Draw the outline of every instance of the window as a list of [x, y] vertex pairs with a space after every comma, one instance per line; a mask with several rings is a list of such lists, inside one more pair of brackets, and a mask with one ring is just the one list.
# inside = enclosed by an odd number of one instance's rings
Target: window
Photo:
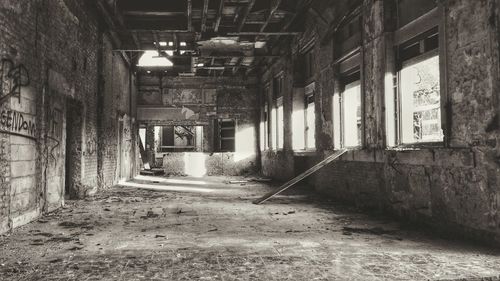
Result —
[[273, 101], [274, 105], [271, 113], [272, 137], [272, 149], [283, 149], [284, 145], [284, 123], [283, 100], [283, 81], [284, 83], [283, 75], [280, 75], [274, 78], [273, 85]]
[[193, 126], [176, 125], [172, 126], [155, 126], [155, 140], [156, 152], [162, 153], [163, 152], [172, 152], [195, 151], [202, 151], [203, 127], [201, 126]]
[[334, 147], [339, 148], [353, 148], [362, 146], [362, 135], [363, 125], [362, 120], [363, 114], [362, 101], [361, 84], [359, 66], [349, 73], [340, 75], [340, 79], [336, 82], [340, 84], [339, 91], [335, 93], [333, 98], [334, 128]]
[[316, 146], [315, 141], [315, 122], [316, 118], [315, 111], [315, 106], [314, 83], [306, 87], [305, 100], [305, 143], [306, 149], [315, 149]]
[[146, 130], [148, 130], [144, 127], [140, 127], [139, 130], [139, 135], [140, 147], [141, 145], [144, 150], [146, 146]]
[[440, 80], [438, 45], [438, 38], [437, 27], [397, 47], [398, 53], [397, 57], [399, 65], [398, 70], [396, 106], [396, 119], [398, 132], [397, 139], [399, 144], [409, 144], [439, 142], [443, 142], [443, 133], [441, 127]]
[[284, 143], [284, 124], [283, 101], [283, 97], [279, 97], [277, 101], [277, 148], [279, 149], [283, 149]]
[[215, 145], [216, 151], [221, 152], [235, 152], [235, 135], [236, 121], [232, 119], [219, 119], [215, 121], [215, 128], [216, 132], [215, 136], [216, 138]]
[[269, 126], [268, 122], [268, 118], [269, 114], [268, 111], [268, 107], [269, 105], [267, 101], [265, 101], [261, 116], [260, 133], [261, 151], [267, 150], [269, 146], [268, 137], [268, 126]]

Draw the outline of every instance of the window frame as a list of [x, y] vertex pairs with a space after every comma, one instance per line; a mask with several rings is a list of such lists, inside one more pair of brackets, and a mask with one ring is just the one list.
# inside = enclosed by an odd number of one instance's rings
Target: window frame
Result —
[[[334, 62], [335, 64], [335, 81], [336, 85], [332, 97], [332, 103], [333, 143], [334, 149], [340, 149], [347, 148], [355, 150], [360, 150], [364, 148], [366, 144], [365, 119], [365, 95], [364, 76], [362, 66], [363, 51], [362, 51], [360, 47], [354, 49], [350, 52], [342, 56]], [[358, 80], [360, 84], [361, 110], [361, 130], [360, 134], [361, 142], [358, 146], [346, 147], [345, 144], [345, 129], [343, 109], [344, 102], [342, 97], [345, 91], [345, 86]], [[355, 75], [359, 79], [352, 80]]]
[[[272, 107], [274, 111], [274, 116], [271, 116], [271, 119], [275, 117], [275, 128], [272, 128], [273, 136], [272, 145], [272, 149], [278, 151], [284, 150], [284, 136], [285, 136], [284, 115], [284, 72], [280, 71], [278, 74], [273, 77], [272, 98]], [[279, 108], [282, 107], [283, 113], [283, 118], [281, 121], [282, 132], [280, 133], [280, 127]], [[280, 136], [281, 134], [283, 140], [280, 140]], [[270, 114], [273, 114], [272, 109]]]
[[[304, 151], [317, 151], [316, 140], [316, 86], [314, 81], [305, 87], [304, 94]], [[309, 121], [308, 114], [309, 104], [313, 104], [313, 111], [314, 113], [312, 121], [314, 125], [312, 129], [313, 133], [312, 135], [314, 142], [313, 146], [309, 148], [309, 136], [311, 132], [309, 125]], [[309, 98], [311, 101], [313, 102], [309, 102]]]
[[[159, 129], [159, 135], [158, 144], [155, 153], [161, 154], [162, 153], [185, 152], [192, 152], [197, 151], [198, 147], [197, 146], [197, 141], [199, 137], [203, 138], [203, 136], [198, 136], [197, 132], [196, 127], [204, 127], [200, 125], [193, 125], [173, 124], [170, 125], [156, 125]], [[176, 146], [175, 143], [176, 134], [175, 133], [176, 127], [183, 127], [181, 126], [193, 127], [194, 131], [193, 134], [192, 145], [184, 146]], [[164, 138], [164, 131], [166, 127], [172, 127], [172, 141], [171, 139], [173, 145], [164, 145], [166, 140]]]
[[[216, 127], [217, 131], [214, 135], [216, 142], [217, 140], [216, 146], [214, 150], [214, 152], [219, 152], [223, 153], [230, 152], [236, 152], [236, 135], [238, 124], [238, 120], [234, 118], [218, 118], [213, 120], [218, 123]], [[232, 137], [223, 137], [222, 134], [222, 130], [221, 123], [224, 122], [229, 122], [231, 121], [235, 124], [232, 128], [234, 132], [234, 136]], [[225, 140], [232, 140], [233, 144], [233, 149], [231, 150], [232, 149], [227, 150], [222, 148], [222, 141]]]
[[[446, 114], [443, 102], [443, 86], [442, 71], [444, 71], [442, 66], [441, 43], [440, 39], [441, 35], [439, 25], [437, 25], [429, 29], [419, 33], [419, 34], [399, 44], [395, 44], [395, 62], [396, 66], [395, 70], [394, 89], [394, 111], [395, 109], [394, 119], [395, 125], [394, 148], [417, 148], [428, 147], [433, 148], [444, 147], [446, 138], [443, 120]], [[436, 56], [437, 54], [439, 62], [440, 102], [440, 115], [441, 119], [440, 126], [443, 133], [443, 139], [440, 141], [429, 141], [409, 143], [404, 143], [402, 139], [403, 128], [402, 127], [402, 85], [401, 72], [403, 68], [403, 64], [406, 62], [412, 61], [417, 63], [429, 58]], [[419, 49], [419, 53], [415, 55], [402, 56], [402, 53], [405, 48], [407, 49], [418, 44]], [[425, 40], [433, 37], [436, 37], [437, 42], [437, 46], [429, 48], [426, 47]], [[416, 24], [412, 22], [406, 26]], [[427, 14], [421, 17], [427, 17]], [[430, 12], [428, 13], [433, 13], [434, 10]]]
[[[340, 75], [341, 76], [340, 80], [341, 86], [339, 93], [340, 122], [340, 148], [357, 149], [362, 149], [365, 143], [364, 139], [364, 131], [365, 127], [364, 116], [365, 115], [364, 100], [363, 83], [360, 66], [358, 66]], [[344, 97], [346, 86], [356, 82], [360, 83], [359, 84], [360, 98], [360, 103], [361, 119], [359, 136], [360, 138], [360, 143], [355, 146], [346, 146], [345, 119], [345, 106]]]
[[[448, 91], [447, 76], [447, 70], [446, 21], [446, 12], [445, 5], [438, 0], [435, 7], [429, 11], [418, 16], [413, 20], [403, 25], [399, 24], [399, 18], [395, 21], [391, 21], [394, 28], [394, 32], [386, 38], [388, 46], [386, 50], [386, 70], [384, 103], [386, 108], [384, 116], [385, 117], [384, 136], [385, 134], [384, 146], [390, 150], [433, 148], [442, 148], [449, 147], [451, 135], [451, 116], [448, 107], [451, 101]], [[397, 67], [398, 67], [397, 51], [398, 46], [407, 42], [432, 29], [437, 27], [438, 39], [439, 69], [441, 120], [441, 128], [443, 131], [443, 142], [436, 142], [426, 143], [422, 142], [413, 144], [401, 144], [399, 141], [399, 131], [397, 119], [399, 115], [398, 108], [399, 101], [397, 101], [399, 80]], [[394, 7], [399, 10], [398, 3], [394, 3]]]

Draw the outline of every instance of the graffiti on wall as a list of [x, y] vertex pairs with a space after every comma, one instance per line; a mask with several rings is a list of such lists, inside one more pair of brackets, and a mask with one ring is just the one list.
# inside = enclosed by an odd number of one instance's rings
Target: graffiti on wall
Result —
[[18, 97], [20, 102], [20, 98], [21, 88], [24, 87], [29, 86], [30, 82], [29, 74], [26, 67], [22, 64], [16, 65], [13, 61], [9, 59], [4, 58], [0, 60], [0, 104], [6, 100], [10, 97]]
[[61, 156], [63, 152], [61, 150], [61, 144], [63, 136], [63, 113], [62, 106], [57, 98], [52, 97], [49, 106], [47, 117], [46, 139], [49, 149], [48, 155], [53, 162], [54, 165], [57, 165], [58, 160]]
[[0, 62], [0, 132], [29, 138], [35, 139], [37, 126], [35, 117], [33, 115], [6, 108], [1, 105], [11, 97], [17, 97], [21, 103], [21, 91], [22, 87], [30, 86], [30, 78], [27, 68], [22, 64], [17, 65], [11, 60], [3, 57]]
[[31, 138], [35, 139], [36, 135], [36, 129], [37, 129], [35, 117], [18, 111], [7, 109], [0, 107], [0, 132]]

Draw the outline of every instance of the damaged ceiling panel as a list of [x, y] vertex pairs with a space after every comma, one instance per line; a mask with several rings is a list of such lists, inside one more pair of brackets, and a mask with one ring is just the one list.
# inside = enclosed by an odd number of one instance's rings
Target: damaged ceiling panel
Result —
[[139, 67], [139, 71], [167, 73], [173, 75], [192, 73], [199, 76], [249, 75], [255, 72], [262, 61], [274, 57], [272, 50], [275, 45], [281, 42], [283, 38], [289, 38], [300, 33], [299, 13], [305, 12], [311, 0], [186, 0], [168, 1], [146, 0], [116, 0], [107, 6], [118, 22], [122, 44], [117, 50], [130, 57], [132, 62], [136, 62], [145, 51], [158, 51], [160, 56], [166, 56], [174, 65], [167, 68], [144, 69]]

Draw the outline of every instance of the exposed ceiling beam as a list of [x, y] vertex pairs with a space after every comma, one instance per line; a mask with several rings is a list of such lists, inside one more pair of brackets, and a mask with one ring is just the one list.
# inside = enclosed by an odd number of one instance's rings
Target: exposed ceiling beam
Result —
[[[231, 68], [235, 67], [234, 66], [226, 65], [222, 66], [211, 66], [195, 67], [198, 69], [215, 70], [223, 70]], [[243, 65], [239, 65], [238, 67], [243, 68], [250, 68], [250, 66]]]
[[116, 47], [117, 47], [121, 46], [122, 42], [120, 37], [116, 30], [118, 30], [119, 22], [120, 21], [116, 22], [114, 21], [119, 17], [115, 17], [108, 9], [109, 6], [102, 0], [99, 0], [96, 2], [98, 10], [103, 18], [105, 22], [108, 26], [107, 30], [111, 38], [112, 44]]
[[255, 3], [255, 0], [250, 0], [250, 1], [242, 17], [238, 27], [238, 32], [241, 32], [249, 14], [251, 11]]
[[135, 44], [138, 49], [142, 49], [140, 42], [137, 36], [136, 32], [131, 32], [131, 35]]
[[207, 14], [208, 10], [209, 0], [204, 0], [202, 14], [201, 28], [201, 32], [205, 32], [206, 30], [206, 26]]
[[[200, 59], [207, 58], [205, 59], [218, 58], [224, 59], [233, 58], [242, 58], [240, 59], [249, 58], [278, 58], [282, 56], [277, 55], [261, 55], [245, 56], [225, 55], [215, 55], [217, 56], [210, 55], [206, 56], [198, 55], [194, 55], [193, 58], [202, 58]], [[148, 50], [146, 49], [118, 49], [112, 51], [117, 52], [123, 52], [121, 51], [130, 52], [143, 52]], [[167, 56], [169, 57], [176, 58], [185, 58], [189, 55], [175, 55], [171, 56]], [[170, 49], [166, 49], [164, 50], [168, 50]]]
[[133, 29], [128, 29], [132, 32], [143, 33], [152, 32], [156, 32], [173, 33], [196, 33], [188, 30], [178, 30], [160, 29], [155, 29], [157, 28], [151, 29], [139, 29], [131, 28]]
[[219, 32], [218, 31], [222, 17], [224, 6], [225, 0], [220, 0], [219, 10], [218, 11], [217, 18], [215, 23], [214, 30], [215, 32]]
[[278, 32], [233, 32], [227, 33], [227, 35], [234, 36], [288, 36], [292, 36], [300, 34], [302, 32], [287, 32], [282, 31]]
[[276, 0], [275, 3], [275, 5], [270, 8], [269, 14], [265, 22], [261, 27], [260, 32], [263, 32], [268, 25], [272, 19], [274, 15], [274, 14], [278, 9], [282, 1], [283, 0]]
[[135, 11], [127, 10], [122, 13], [126, 16], [159, 16], [157, 17], [166, 16], [181, 16], [186, 14], [186, 13], [182, 11], [182, 12], [162, 11]]
[[187, 19], [188, 27], [188, 31], [192, 31], [192, 0], [187, 0], [187, 15], [188, 21]]
[[[311, 2], [313, 0], [305, 0], [301, 1], [299, 0], [296, 5], [295, 9], [295, 13], [290, 16], [285, 22], [281, 29], [281, 32], [285, 32], [292, 24], [295, 20], [300, 14], [300, 12], [306, 8]], [[280, 41], [281, 36], [279, 36], [275, 38], [273, 43], [277, 42], [281, 42]], [[268, 44], [271, 45], [273, 44]]]

